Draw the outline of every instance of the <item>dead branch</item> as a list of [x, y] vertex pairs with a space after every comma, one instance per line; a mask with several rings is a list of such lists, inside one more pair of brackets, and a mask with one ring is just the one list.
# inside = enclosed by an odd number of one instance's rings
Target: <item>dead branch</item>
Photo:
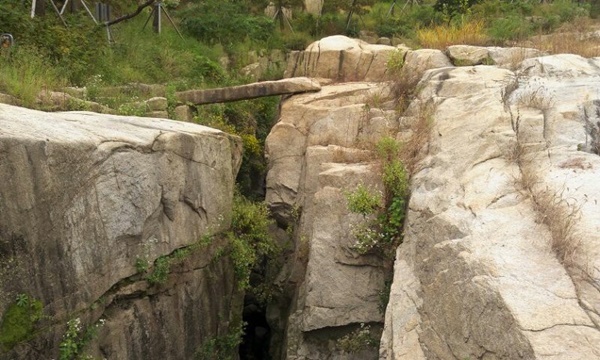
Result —
[[143, 9], [154, 4], [155, 0], [149, 0], [144, 3], [138, 6], [138, 7], [135, 12], [131, 13], [110, 21], [104, 23], [103, 25], [108, 26], [110, 26], [129, 19], [134, 17], [140, 14]]

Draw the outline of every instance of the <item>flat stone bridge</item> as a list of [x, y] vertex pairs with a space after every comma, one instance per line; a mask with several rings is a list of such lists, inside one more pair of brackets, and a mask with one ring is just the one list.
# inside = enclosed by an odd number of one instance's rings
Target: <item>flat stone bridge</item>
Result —
[[269, 96], [321, 91], [321, 85], [315, 80], [305, 77], [296, 77], [273, 81], [258, 82], [245, 85], [211, 89], [182, 91], [175, 94], [179, 102], [197, 105], [226, 102], [250, 99]]

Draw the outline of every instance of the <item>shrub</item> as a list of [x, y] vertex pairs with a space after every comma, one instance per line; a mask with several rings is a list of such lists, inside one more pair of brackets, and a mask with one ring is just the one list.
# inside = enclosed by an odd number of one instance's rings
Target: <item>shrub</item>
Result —
[[341, 351], [352, 354], [360, 352], [360, 351], [372, 348], [377, 348], [379, 344], [378, 340], [376, 338], [372, 333], [371, 326], [361, 323], [359, 328], [358, 328], [346, 335], [337, 340], [336, 345]]
[[318, 37], [323, 37], [332, 35], [343, 34], [345, 33], [346, 25], [345, 18], [342, 14], [336, 13], [328, 13], [320, 17], [315, 25], [314, 32], [311, 32], [311, 35]]
[[287, 36], [283, 41], [283, 45], [286, 50], [292, 50], [301, 51], [306, 49], [309, 44], [313, 41], [311, 37], [305, 34], [301, 33], [295, 33]]
[[60, 344], [59, 349], [60, 349], [59, 360], [91, 359], [91, 357], [83, 354], [83, 351], [86, 345], [97, 336], [98, 329], [105, 324], [105, 319], [101, 319], [94, 324], [84, 329], [81, 326], [81, 321], [79, 318], [75, 318], [68, 321], [67, 325], [67, 329]]
[[408, 192], [408, 176], [405, 168], [400, 159], [400, 144], [394, 139], [390, 137], [384, 137], [376, 145], [378, 156], [382, 163], [382, 178], [385, 190], [384, 199], [387, 206], [391, 205], [394, 197], [405, 197]]
[[391, 53], [386, 64], [387, 71], [392, 75], [399, 76], [402, 69], [404, 65], [405, 59], [405, 52], [398, 49]]
[[[151, 285], [164, 283], [167, 280], [172, 262], [171, 256], [159, 256], [154, 262], [154, 265], [150, 274], [145, 278]], [[136, 263], [137, 266], [137, 260]]]
[[492, 20], [489, 25], [487, 32], [490, 37], [497, 42], [503, 42], [509, 40], [515, 40], [524, 39], [532, 33], [533, 27], [530, 21], [518, 15], [509, 15], [509, 16]]
[[[352, 228], [352, 234], [357, 238], [353, 249], [360, 254], [375, 253], [392, 259], [395, 248], [401, 241], [401, 232], [406, 210], [406, 200], [408, 196], [408, 174], [400, 160], [400, 147], [396, 140], [389, 137], [384, 137], [377, 143], [377, 153], [381, 164], [384, 189], [383, 204], [380, 195], [369, 190], [361, 185], [354, 191], [346, 195], [350, 211], [363, 215], [364, 221]], [[374, 218], [367, 219], [367, 215], [375, 214]]]
[[257, 203], [249, 200], [238, 193], [234, 197], [231, 230], [227, 235], [230, 247], [230, 256], [233, 263], [239, 290], [243, 290], [248, 288], [250, 284], [250, 274], [254, 267], [263, 260], [267, 258], [274, 258], [279, 251], [279, 247], [271, 237], [268, 230], [269, 226], [272, 222], [269, 218], [269, 213], [264, 203]]
[[448, 17], [453, 17], [457, 15], [464, 14], [468, 12], [471, 6], [472, 6], [481, 0], [437, 0], [434, 6], [434, 9], [439, 12], [445, 13]]
[[382, 199], [381, 194], [377, 193], [372, 193], [362, 184], [360, 184], [355, 191], [346, 195], [348, 203], [348, 207], [351, 212], [357, 213], [366, 216], [375, 213], [376, 210], [381, 207], [381, 203]]
[[265, 41], [275, 32], [275, 25], [272, 19], [262, 16], [254, 16], [250, 15], [241, 3], [211, 0], [192, 5], [180, 13], [182, 20], [181, 24], [184, 31], [190, 34], [199, 40], [211, 44], [229, 44], [241, 42], [247, 39], [252, 39], [256, 41]]
[[242, 341], [245, 323], [239, 321], [235, 324], [230, 325], [227, 333], [223, 335], [219, 335], [205, 341], [197, 351], [194, 357], [199, 360], [232, 360], [238, 358], [238, 347]]

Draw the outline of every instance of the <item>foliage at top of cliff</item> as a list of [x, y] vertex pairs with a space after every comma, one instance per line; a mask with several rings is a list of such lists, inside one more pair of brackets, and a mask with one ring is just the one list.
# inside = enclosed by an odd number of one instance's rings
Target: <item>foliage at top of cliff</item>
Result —
[[[269, 1], [196, 0], [172, 1], [167, 4], [174, 21], [183, 32], [184, 38], [180, 39], [169, 22], [164, 18], [163, 34], [153, 34], [149, 26], [142, 30], [152, 8], [147, 6], [137, 17], [112, 26], [114, 44], [108, 45], [105, 26], [95, 24], [84, 11], [63, 14], [67, 27], [62, 24], [50, 5], [46, 4], [44, 16], [30, 17], [31, 5], [20, 0], [4, 0], [0, 5], [0, 32], [12, 33], [16, 40], [16, 47], [10, 57], [29, 63], [31, 70], [42, 74], [44, 85], [53, 88], [69, 85], [86, 85], [98, 74], [109, 84], [119, 84], [131, 82], [156, 83], [177, 83], [179, 88], [222, 85], [245, 81], [233, 74], [251, 60], [247, 54], [252, 50], [260, 52], [274, 49], [297, 50], [305, 48], [312, 40], [335, 34], [358, 36], [361, 31], [381, 36], [395, 37], [418, 46], [417, 29], [479, 20], [484, 22], [483, 31], [491, 43], [525, 38], [531, 35], [552, 31], [565, 22], [595, 14], [600, 6], [595, 2], [560, 0], [542, 3], [538, 0], [513, 1], [491, 0], [426, 0], [417, 5], [406, 6], [389, 1], [365, 0], [348, 1], [336, 0], [325, 1], [320, 18], [304, 12], [302, 0], [280, 0], [274, 2], [275, 17], [264, 15]], [[126, 2], [111, 0], [113, 18], [134, 12], [143, 1]], [[219, 61], [226, 55], [234, 62], [225, 70]], [[282, 16], [281, 7], [293, 8], [293, 16]], [[12, 65], [3, 50], [1, 62], [4, 68]], [[10, 87], [4, 81], [0, 81], [0, 91], [12, 93]]]

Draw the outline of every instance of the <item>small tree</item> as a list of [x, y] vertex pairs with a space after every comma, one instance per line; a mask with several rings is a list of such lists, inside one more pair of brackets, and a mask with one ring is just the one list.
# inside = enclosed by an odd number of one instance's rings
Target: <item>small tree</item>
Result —
[[449, 22], [455, 15], [465, 14], [469, 11], [470, 7], [474, 5], [481, 0], [437, 0], [434, 6], [435, 10], [444, 14], [448, 17]]

